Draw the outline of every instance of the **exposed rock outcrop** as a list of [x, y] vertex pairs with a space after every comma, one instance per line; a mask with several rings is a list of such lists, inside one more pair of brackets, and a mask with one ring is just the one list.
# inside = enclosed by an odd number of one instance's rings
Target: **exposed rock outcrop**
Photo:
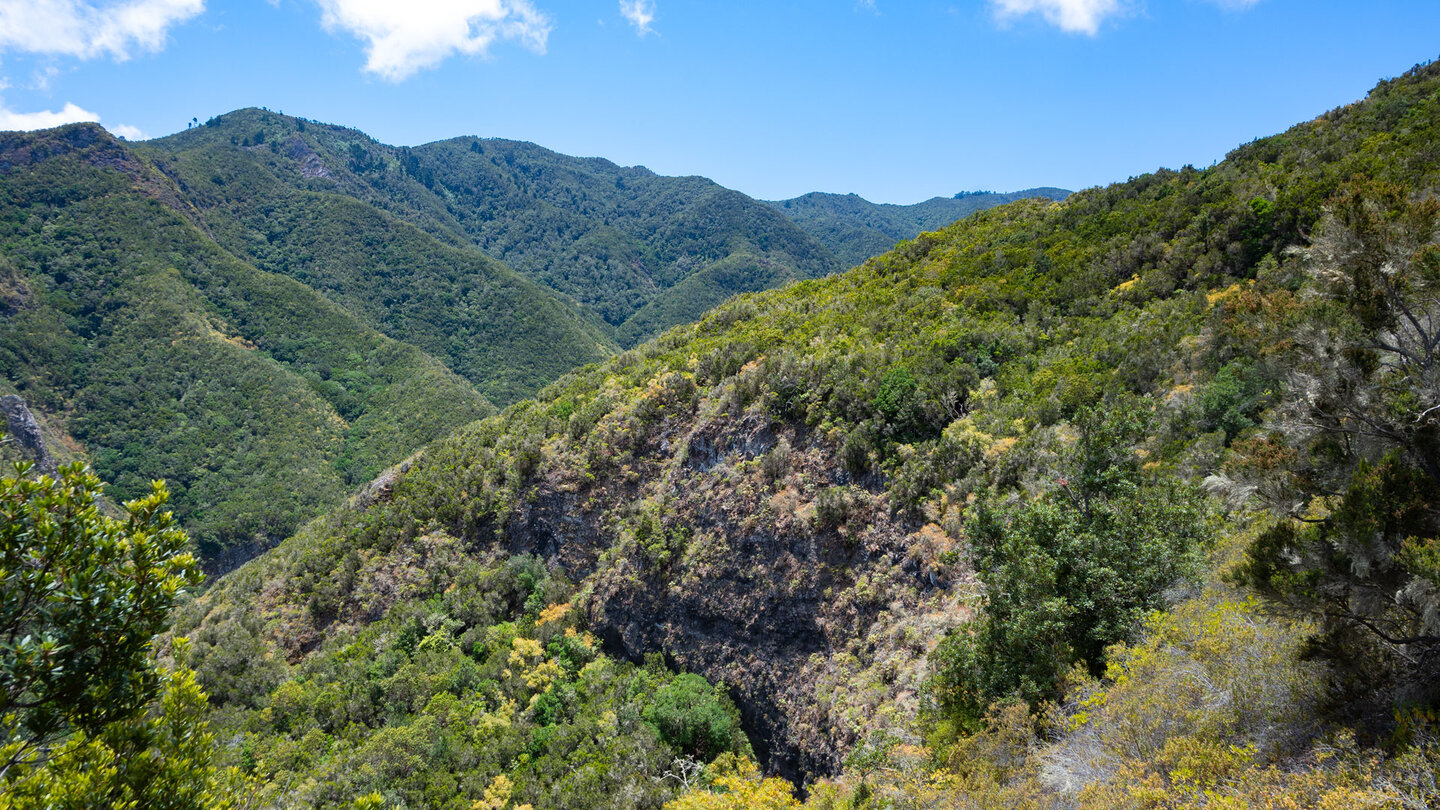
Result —
[[[551, 467], [517, 504], [502, 530], [507, 552], [543, 555], [573, 580], [590, 583], [582, 606], [609, 653], [637, 662], [660, 652], [669, 665], [726, 685], [766, 769], [799, 783], [837, 772], [847, 749], [875, 727], [864, 685], [883, 662], [889, 683], [916, 681], [931, 643], [945, 628], [932, 628], [930, 637], [903, 646], [868, 636], [883, 612], [890, 629], [933, 610], [932, 602], [951, 598], [949, 590], [918, 569], [908, 555], [921, 526], [894, 513], [884, 497], [852, 487], [837, 525], [816, 521], [814, 500], [819, 491], [849, 478], [834, 462], [838, 448], [803, 428], [753, 416], [692, 422], [684, 418], [653, 426], [634, 460], [635, 484], [611, 478], [590, 484], [565, 464]], [[782, 441], [790, 448], [788, 470], [771, 479], [757, 462]], [[647, 511], [656, 516], [650, 534], [640, 526]], [[949, 611], [946, 627], [962, 622], [966, 615]], [[474, 540], [482, 546], [488, 528], [481, 528]], [[836, 670], [836, 661], [853, 663], [854, 669]]]
[[19, 446], [24, 453], [35, 462], [37, 471], [43, 474], [55, 473], [56, 463], [47, 447], [41, 428], [23, 399], [16, 395], [8, 395], [0, 398], [0, 408], [4, 413], [6, 422], [5, 431], [9, 439]]
[[[37, 133], [29, 132], [0, 133], [0, 174], [19, 172], [62, 156], [77, 155], [90, 165], [115, 172], [126, 177], [133, 189], [155, 200], [204, 230], [203, 220], [196, 209], [182, 193], [177, 181], [151, 163], [142, 158], [98, 124], [85, 122], [66, 125]], [[56, 195], [71, 194], [73, 190], [54, 190]]]
[[0, 317], [10, 317], [29, 305], [32, 298], [32, 292], [28, 283], [11, 262], [0, 256]]
[[306, 178], [331, 178], [331, 172], [324, 161], [299, 134], [295, 134], [285, 144], [285, 153], [293, 160], [297, 162], [300, 174]]

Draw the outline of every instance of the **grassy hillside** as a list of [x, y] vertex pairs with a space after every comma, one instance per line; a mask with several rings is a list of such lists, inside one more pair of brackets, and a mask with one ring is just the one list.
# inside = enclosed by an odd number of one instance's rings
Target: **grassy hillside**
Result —
[[1061, 201], [1072, 192], [1061, 189], [1046, 187], [1009, 193], [965, 192], [948, 198], [938, 197], [911, 205], [875, 204], [853, 194], [844, 195], [816, 192], [770, 204], [833, 252], [845, 267], [853, 267], [872, 257], [888, 251], [897, 243], [943, 227], [975, 212], [1018, 200], [1037, 197]]
[[298, 282], [256, 269], [215, 244], [177, 186], [98, 126], [76, 125], [38, 133], [0, 135], [0, 269], [5, 273], [6, 305], [0, 316], [0, 363], [6, 387], [23, 396], [43, 420], [76, 439], [119, 501], [147, 492], [151, 478], [170, 482], [175, 512], [207, 554], [270, 543], [294, 531], [301, 521], [425, 442], [493, 410], [474, 388], [419, 350], [386, 338], [343, 309]]
[[[1440, 276], [1440, 209], [1420, 199], [1440, 184], [1440, 66], [1382, 83], [1363, 101], [1237, 150], [1211, 169], [1163, 170], [1054, 202], [1028, 200], [981, 212], [834, 277], [738, 298], [611, 361], [566, 375], [539, 395], [434, 444], [372, 498], [334, 512], [223, 581], [185, 610], [178, 631], [196, 636], [198, 666], [243, 761], [278, 786], [309, 773], [374, 773], [362, 786], [408, 806], [465, 806], [504, 778], [534, 806], [611, 806], [615, 792], [548, 793], [554, 761], [590, 723], [582, 687], [617, 676], [608, 665], [551, 680], [526, 677], [533, 659], [566, 671], [564, 646], [498, 667], [508, 636], [493, 630], [505, 608], [475, 613], [473, 589], [432, 573], [437, 564], [486, 568], [536, 556], [576, 589], [530, 598], [515, 632], [538, 632], [552, 599], [611, 655], [637, 662], [651, 655], [724, 685], [766, 770], [810, 783], [813, 807], [1000, 806], [1423, 806], [1434, 801], [1434, 540], [1440, 527], [1431, 483], [1437, 398], [1428, 371], [1407, 366], [1391, 343], [1433, 333], [1433, 288]], [[417, 771], [432, 753], [457, 751], [447, 729], [459, 710], [466, 727], [521, 729], [533, 741], [527, 756], [508, 761], [448, 758], [433, 784]], [[717, 757], [676, 807], [723, 806], [710, 785], [770, 790], [731, 759]], [[338, 781], [293, 802], [344, 806], [354, 783]], [[377, 630], [409, 620], [443, 658]], [[624, 778], [615, 759], [579, 757], [578, 772]], [[1378, 610], [1380, 637], [1343, 611]], [[658, 789], [631, 804], [653, 807], [665, 798]]]

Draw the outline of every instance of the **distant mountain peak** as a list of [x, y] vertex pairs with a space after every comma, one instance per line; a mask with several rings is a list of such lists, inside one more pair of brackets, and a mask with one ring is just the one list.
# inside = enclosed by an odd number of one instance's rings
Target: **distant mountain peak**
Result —
[[1049, 186], [1001, 194], [987, 191], [962, 191], [951, 197], [936, 197], [911, 205], [873, 203], [854, 193], [841, 194], [821, 192], [811, 192], [796, 198], [771, 203], [801, 228], [824, 244], [849, 267], [888, 250], [901, 240], [913, 238], [920, 233], [937, 229], [978, 211], [1033, 196], [1063, 201], [1071, 192]]

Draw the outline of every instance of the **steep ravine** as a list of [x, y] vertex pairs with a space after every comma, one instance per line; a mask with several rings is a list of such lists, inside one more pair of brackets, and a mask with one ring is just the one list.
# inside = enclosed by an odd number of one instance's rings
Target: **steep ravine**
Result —
[[[850, 483], [847, 473], [827, 466], [837, 449], [791, 425], [774, 426], [754, 417], [729, 426], [720, 423], [670, 424], [648, 438], [633, 467], [646, 486], [587, 487], [564, 471], [546, 475], [529, 488], [505, 529], [509, 551], [543, 554], [574, 580], [589, 582], [588, 613], [593, 630], [606, 642], [607, 651], [636, 661], [659, 651], [670, 665], [728, 686], [764, 765], [797, 782], [834, 772], [858, 729], [847, 727], [816, 700], [817, 678], [831, 657], [852, 648], [884, 607], [907, 611], [932, 589], [913, 560], [906, 562], [906, 537], [921, 527], [890, 514], [881, 495], [855, 488], [853, 512], [838, 526], [818, 527], [802, 508], [819, 489]], [[652, 562], [644, 551], [601, 562], [615, 535], [605, 528], [606, 517], [625, 512], [628, 503], [658, 501], [661, 527], [668, 533], [691, 534], [666, 562]], [[790, 449], [790, 471], [770, 482], [761, 464], [782, 437]], [[888, 606], [855, 591], [862, 577], [896, 593], [899, 603]]]
[[[681, 383], [673, 396], [664, 383], [606, 415], [577, 440], [571, 430], [553, 431], [539, 448], [486, 447], [508, 417], [516, 431], [546, 405], [525, 403], [433, 447], [359, 499], [355, 508], [312, 525], [303, 536], [221, 581], [200, 600], [210, 625], [232, 621], [237, 604], [268, 624], [268, 637], [297, 663], [345, 628], [375, 620], [391, 605], [443, 591], [453, 554], [416, 548], [458, 548], [481, 559], [534, 553], [581, 587], [577, 603], [608, 654], [638, 662], [658, 652], [668, 665], [723, 684], [741, 711], [744, 727], [763, 766], [800, 784], [837, 772], [846, 751], [860, 736], [886, 724], [885, 708], [913, 702], [927, 652], [947, 628], [969, 617], [960, 604], [968, 591], [959, 564], [941, 565], [933, 554], [937, 525], [893, 511], [878, 474], [866, 474], [860, 487], [838, 463], [838, 440], [797, 420], [775, 419], [758, 405], [732, 411], [733, 380], [702, 393]], [[365, 567], [343, 584], [340, 570], [349, 545], [381, 544], [386, 563], [366, 554]], [[357, 595], [370, 579], [401, 582], [378, 601]], [[335, 610], [306, 609], [307, 599], [320, 590], [338, 593]], [[419, 514], [396, 534], [391, 519], [422, 501]], [[927, 615], [932, 625], [923, 633], [909, 631]]]

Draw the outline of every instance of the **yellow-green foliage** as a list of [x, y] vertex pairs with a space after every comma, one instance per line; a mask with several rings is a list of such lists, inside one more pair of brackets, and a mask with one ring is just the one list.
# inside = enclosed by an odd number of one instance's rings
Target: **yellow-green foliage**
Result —
[[[376, 794], [388, 805], [466, 810], [478, 808], [660, 807], [680, 787], [662, 776], [678, 758], [705, 763], [725, 751], [749, 753], [734, 704], [698, 675], [673, 675], [657, 660], [640, 667], [603, 656], [598, 639], [576, 626], [581, 616], [569, 606], [574, 589], [531, 556], [489, 564], [472, 562], [450, 572], [436, 596], [391, 605], [383, 617], [363, 628], [338, 632], [278, 683], [218, 692], [223, 730], [239, 743], [230, 756], [265, 784], [259, 795], [266, 806], [345, 809]], [[225, 639], [211, 636], [206, 650], [227, 649]], [[208, 665], [202, 674], [217, 679], [220, 673]]]
[[979, 732], [937, 749], [894, 741], [857, 758], [852, 754], [851, 765], [840, 778], [817, 784], [804, 806], [818, 810], [858, 808], [919, 810], [1005, 808], [1037, 808], [1047, 806], [1049, 797], [1036, 779], [1042, 765], [1036, 757], [1038, 721], [1022, 703], [991, 707]]
[[775, 777], [763, 778], [754, 760], [738, 758], [728, 758], [716, 761], [709, 785], [695, 788], [664, 806], [664, 810], [788, 810], [802, 807], [793, 795], [793, 786], [785, 780]]
[[1078, 669], [1070, 679], [1068, 703], [1032, 716], [1023, 705], [993, 706], [980, 732], [945, 743], [934, 751], [896, 746], [868, 770], [848, 769], [841, 779], [818, 786], [805, 806], [820, 808], [1000, 807], [1161, 808], [1427, 808], [1439, 800], [1440, 750], [1433, 714], [1421, 710], [1402, 714], [1398, 747], [1391, 752], [1359, 745], [1352, 731], [1321, 724], [1319, 709], [1325, 682], [1321, 665], [1300, 660], [1299, 651], [1310, 628], [1266, 614], [1259, 600], [1223, 583], [1222, 574], [1254, 532], [1233, 532], [1215, 555], [1210, 581], [1195, 595], [1147, 619], [1142, 640], [1110, 648], [1105, 678], [1096, 681]]
[[125, 810], [164, 808], [171, 810], [242, 810], [255, 807], [254, 796], [260, 786], [234, 768], [219, 767], [215, 736], [209, 727], [207, 699], [191, 671], [182, 664], [161, 671], [163, 692], [147, 714], [116, 723], [94, 735], [78, 734], [50, 754], [48, 761], [13, 769], [0, 784], [0, 810], [81, 810], [103, 807]]
[[1305, 629], [1262, 614], [1258, 601], [1219, 584], [1211, 584], [1199, 595], [1184, 602], [1170, 612], [1153, 614], [1147, 622], [1144, 640], [1132, 646], [1118, 645], [1110, 649], [1104, 684], [1080, 684], [1060, 721], [1069, 733], [1044, 753], [1052, 782], [1069, 789], [1091, 784], [1090, 792], [1114, 798], [1103, 785], [1128, 785], [1139, 772], [1183, 798], [1213, 792], [1239, 770], [1261, 768], [1294, 754], [1298, 745], [1315, 731], [1316, 714], [1323, 684], [1321, 668], [1297, 659]]
[[1307, 626], [1266, 614], [1259, 599], [1223, 582], [1255, 531], [1230, 529], [1212, 555], [1208, 580], [1198, 593], [1165, 612], [1153, 612], [1145, 622], [1143, 639], [1131, 645], [1118, 644], [1108, 649], [1104, 684], [1086, 680], [1073, 685], [1064, 721], [1073, 739], [1083, 738], [1101, 746], [1105, 758], [1146, 759], [1157, 754], [1172, 736], [1199, 736], [1212, 743], [1246, 747], [1268, 755], [1285, 749], [1293, 740], [1281, 734], [1304, 735], [1315, 717], [1324, 687], [1322, 666], [1299, 660]]
[[1079, 808], [1108, 808], [1221, 808], [1228, 810], [1247, 808], [1346, 810], [1353, 808], [1395, 809], [1433, 807], [1440, 796], [1435, 788], [1437, 748], [1411, 749], [1388, 761], [1373, 751], [1357, 747], [1353, 738], [1343, 734], [1332, 742], [1320, 745], [1304, 756], [1268, 766], [1255, 760], [1245, 749], [1202, 743], [1193, 738], [1177, 738], [1167, 745], [1167, 753], [1149, 764], [1128, 763], [1118, 768], [1111, 782], [1086, 787], [1078, 795]]

